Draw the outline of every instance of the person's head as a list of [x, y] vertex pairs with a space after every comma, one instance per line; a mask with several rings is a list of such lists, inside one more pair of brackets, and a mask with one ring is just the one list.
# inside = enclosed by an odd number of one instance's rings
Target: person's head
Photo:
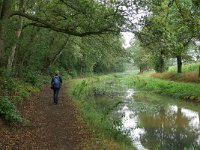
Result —
[[59, 75], [59, 71], [57, 69], [55, 72], [55, 75]]

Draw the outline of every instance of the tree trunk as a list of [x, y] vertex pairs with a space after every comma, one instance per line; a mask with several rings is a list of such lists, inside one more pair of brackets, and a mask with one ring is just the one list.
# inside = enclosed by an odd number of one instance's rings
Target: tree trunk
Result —
[[[3, 36], [2, 35], [1, 29], [0, 29], [0, 66], [2, 65], [3, 62], [2, 62], [2, 58], [3, 58], [4, 40], [3, 40]], [[0, 25], [1, 26], [1, 25]], [[1, 27], [0, 28], [1, 28]]]
[[23, 22], [23, 20], [20, 16], [20, 25], [19, 29], [16, 33], [16, 40], [13, 45], [11, 49], [11, 52], [9, 57], [8, 60], [7, 68], [10, 69], [12, 68], [14, 59], [17, 46], [17, 44], [21, 35]]
[[138, 68], [140, 69], [140, 73], [144, 72], [143, 71], [141, 66]]
[[[7, 68], [10, 69], [11, 69], [11, 68], [13, 64], [14, 59], [17, 46], [17, 44], [21, 35], [23, 23], [23, 19], [20, 15], [19, 18], [19, 27], [17, 31], [16, 32], [16, 39], [11, 49], [11, 52], [9, 57], [8, 60]], [[19, 5], [19, 9], [22, 13], [24, 10], [24, 0], [20, 0]]]
[[182, 73], [182, 57], [181, 56], [177, 56], [177, 73]]
[[53, 65], [61, 55], [62, 54], [65, 47], [67, 46], [68, 42], [67, 42], [63, 43], [63, 44], [60, 49], [49, 63], [46, 68], [47, 69]]
[[156, 72], [162, 73], [163, 71], [164, 73], [165, 67], [165, 62], [163, 52], [161, 51], [159, 55], [160, 56], [157, 56], [156, 60], [156, 64], [155, 68]]
[[11, 13], [11, 8], [13, 0], [2, 0], [1, 4], [1, 8], [0, 12], [1, 10], [0, 15], [1, 13], [0, 20], [0, 65], [4, 64], [3, 63], [2, 60], [3, 56], [3, 52], [5, 43], [3, 34], [4, 34], [6, 26], [6, 23]]
[[164, 60], [162, 55], [161, 53], [160, 60], [160, 71], [161, 73], [164, 72], [164, 65], [165, 67]]

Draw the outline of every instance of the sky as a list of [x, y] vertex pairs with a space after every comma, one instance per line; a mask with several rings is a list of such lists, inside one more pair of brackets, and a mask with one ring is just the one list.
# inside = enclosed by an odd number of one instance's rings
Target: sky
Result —
[[[124, 42], [123, 47], [126, 48], [130, 47], [130, 41], [134, 38], [134, 34], [130, 32], [122, 32], [123, 37], [125, 41]], [[130, 16], [129, 19], [132, 20], [133, 23], [137, 24], [143, 15], [144, 16], [145, 16], [149, 14], [147, 11], [143, 10], [138, 10], [137, 14], [133, 15], [135, 16], [133, 17]], [[142, 29], [142, 27], [137, 25], [137, 29], [140, 30]]]
[[133, 37], [134, 39], [134, 34], [130, 32], [123, 32], [122, 34], [125, 41], [124, 42], [123, 47], [126, 48], [130, 47], [130, 42]]

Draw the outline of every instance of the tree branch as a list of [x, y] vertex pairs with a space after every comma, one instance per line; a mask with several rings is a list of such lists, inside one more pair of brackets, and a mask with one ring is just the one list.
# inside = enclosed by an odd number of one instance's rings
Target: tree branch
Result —
[[106, 28], [100, 29], [96, 31], [91, 31], [79, 32], [67, 29], [68, 28], [60, 28], [40, 18], [36, 17], [32, 15], [26, 14], [22, 12], [18, 11], [13, 11], [11, 15], [10, 16], [10, 17], [15, 16], [19, 16], [24, 17], [32, 21], [37, 22], [30, 25], [33, 25], [39, 27], [48, 28], [57, 32], [65, 33], [66, 34], [76, 36], [82, 37], [84, 36], [93, 35], [106, 34], [108, 33], [115, 32], [119, 33], [120, 32], [119, 28], [118, 30], [114, 30], [109, 28]]

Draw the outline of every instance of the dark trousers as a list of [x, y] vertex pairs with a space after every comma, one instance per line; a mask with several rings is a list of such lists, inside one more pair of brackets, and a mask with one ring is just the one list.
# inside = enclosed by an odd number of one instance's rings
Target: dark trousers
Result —
[[58, 97], [60, 88], [54, 88], [53, 91], [54, 91], [53, 96], [54, 103], [57, 104], [58, 102]]

